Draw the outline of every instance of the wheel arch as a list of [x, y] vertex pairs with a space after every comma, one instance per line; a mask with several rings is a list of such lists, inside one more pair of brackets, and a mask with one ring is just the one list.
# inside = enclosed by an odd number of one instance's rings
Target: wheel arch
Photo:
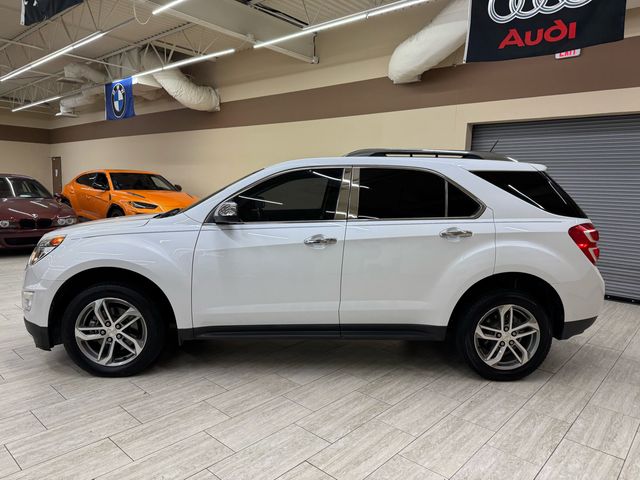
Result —
[[150, 293], [153, 298], [160, 303], [162, 311], [166, 313], [166, 319], [170, 332], [175, 333], [177, 329], [176, 315], [173, 306], [164, 292], [157, 284], [143, 275], [127, 269], [115, 267], [95, 267], [78, 273], [66, 280], [57, 291], [49, 308], [48, 322], [51, 345], [61, 344], [61, 321], [64, 310], [75, 293], [79, 290], [104, 281], [112, 281], [122, 284], [131, 285], [142, 289], [146, 294]]
[[126, 212], [124, 208], [118, 204], [116, 203], [112, 203], [108, 208], [106, 216], [109, 217], [113, 210], [117, 209], [118, 210], [122, 211], [123, 215], [126, 215]]
[[565, 315], [564, 308], [561, 298], [553, 286], [544, 280], [534, 275], [520, 272], [509, 272], [491, 275], [477, 282], [466, 290], [456, 304], [450, 318], [448, 330], [448, 336], [455, 336], [456, 329], [466, 305], [486, 291], [499, 288], [509, 288], [519, 291], [523, 291], [540, 300], [545, 300], [543, 308], [548, 311], [553, 323], [553, 334], [554, 338], [560, 338], [563, 332]]

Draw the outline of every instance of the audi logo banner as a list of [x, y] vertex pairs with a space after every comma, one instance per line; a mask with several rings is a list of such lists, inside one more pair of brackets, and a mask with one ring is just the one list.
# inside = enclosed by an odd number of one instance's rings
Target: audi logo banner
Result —
[[622, 40], [624, 35], [626, 0], [471, 0], [470, 23], [465, 60], [471, 62], [494, 61], [553, 54], [594, 45]]

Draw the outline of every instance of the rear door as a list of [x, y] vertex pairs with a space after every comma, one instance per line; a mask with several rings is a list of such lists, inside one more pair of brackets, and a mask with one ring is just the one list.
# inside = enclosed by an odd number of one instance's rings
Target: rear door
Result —
[[106, 173], [100, 172], [97, 173], [91, 186], [91, 191], [87, 193], [88, 208], [95, 218], [105, 218], [109, 208], [111, 200], [111, 188]]
[[388, 167], [364, 167], [354, 169], [344, 253], [340, 318], [343, 335], [385, 330], [390, 327], [397, 330], [428, 332], [424, 325], [446, 325], [449, 319], [443, 317], [442, 312], [451, 298], [458, 296], [461, 286], [479, 272], [492, 272], [495, 258], [494, 224], [491, 212], [478, 200], [461, 188], [435, 172], [419, 169]]
[[92, 190], [91, 186], [96, 178], [97, 172], [92, 172], [79, 176], [74, 183], [74, 194], [70, 199], [73, 207], [78, 215], [88, 218], [95, 219], [90, 209], [90, 202], [89, 197]]

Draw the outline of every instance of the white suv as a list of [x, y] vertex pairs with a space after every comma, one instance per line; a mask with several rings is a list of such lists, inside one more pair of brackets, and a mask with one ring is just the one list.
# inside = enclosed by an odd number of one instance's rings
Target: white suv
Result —
[[61, 342], [77, 365], [95, 374], [113, 376], [132, 375], [151, 365], [169, 339], [270, 338], [337, 338], [453, 340], [470, 366], [488, 379], [509, 380], [523, 377], [537, 368], [547, 355], [553, 338], [565, 339], [582, 332], [594, 322], [603, 305], [604, 283], [596, 267], [598, 232], [571, 198], [545, 173], [545, 166], [517, 162], [491, 153], [412, 150], [366, 150], [338, 158], [308, 159], [279, 164], [249, 175], [183, 211], [93, 222], [46, 234], [33, 253], [26, 270], [23, 299], [26, 326], [38, 347], [48, 349]]

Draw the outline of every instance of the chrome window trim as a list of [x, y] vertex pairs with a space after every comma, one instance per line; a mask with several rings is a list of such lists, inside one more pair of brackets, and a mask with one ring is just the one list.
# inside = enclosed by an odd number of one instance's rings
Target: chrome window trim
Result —
[[[336, 206], [336, 213], [333, 219], [315, 220], [268, 221], [250, 222], [238, 222], [225, 224], [225, 226], [234, 225], [294, 224], [334, 222], [346, 221], [346, 218], [335, 218], [338, 212], [338, 205], [342, 204], [346, 204], [348, 210], [351, 181], [345, 186], [345, 182], [351, 175], [352, 165], [323, 165], [321, 166], [314, 166], [298, 167], [273, 173], [252, 183], [248, 186], [240, 190], [235, 192], [217, 204], [210, 212], [202, 225], [218, 225], [213, 220], [216, 210], [224, 203], [262, 183], [276, 177], [286, 174], [298, 171], [334, 169], [343, 169], [342, 182], [339, 193]], [[346, 170], [349, 170], [349, 177], [346, 177]], [[346, 199], [341, 198], [346, 195]]]
[[[383, 222], [441, 220], [472, 220], [480, 218], [488, 208], [479, 198], [457, 183], [441, 173], [437, 171], [426, 168], [422, 168], [410, 166], [388, 165], [358, 165], [353, 168], [352, 178], [353, 178], [350, 198], [349, 222]], [[429, 173], [439, 176], [445, 181], [445, 216], [441, 217], [421, 217], [372, 219], [358, 218], [360, 186], [360, 170], [369, 168], [382, 169], [391, 169], [410, 170]], [[477, 203], [479, 208], [473, 216], [457, 217], [452, 217], [446, 216], [448, 213], [448, 185], [449, 183], [455, 186]]]

